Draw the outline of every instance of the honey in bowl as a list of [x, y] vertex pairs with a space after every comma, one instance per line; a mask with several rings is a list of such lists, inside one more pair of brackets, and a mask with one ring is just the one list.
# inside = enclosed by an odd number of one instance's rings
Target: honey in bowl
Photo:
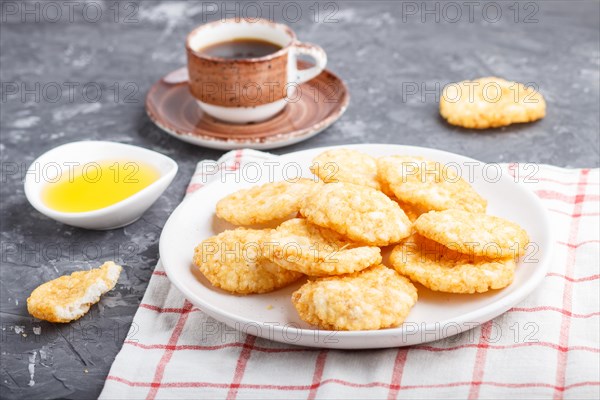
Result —
[[140, 161], [116, 160], [104, 160], [84, 164], [63, 172], [56, 182], [48, 183], [42, 190], [42, 200], [48, 207], [57, 211], [74, 213], [98, 210], [115, 204], [131, 196], [157, 181], [160, 177], [159, 171], [151, 165]]

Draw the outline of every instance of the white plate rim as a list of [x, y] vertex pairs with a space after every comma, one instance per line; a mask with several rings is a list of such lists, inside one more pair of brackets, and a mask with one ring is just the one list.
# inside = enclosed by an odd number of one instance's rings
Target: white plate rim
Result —
[[[538, 197], [532, 192], [521, 184], [514, 183], [538, 207], [544, 217], [542, 222], [543, 228], [547, 234], [543, 256], [535, 266], [536, 271], [533, 277], [520, 286], [515, 292], [498, 300], [484, 308], [463, 314], [459, 317], [427, 324], [419, 330], [428, 332], [436, 330], [440, 325], [449, 324], [473, 323], [482, 324], [504, 313], [531, 293], [540, 285], [547, 273], [552, 257], [552, 243], [554, 243], [554, 235], [550, 226], [548, 211]], [[402, 327], [364, 331], [334, 331], [278, 326], [273, 326], [268, 339], [291, 344], [297, 344], [288, 341], [276, 339], [284, 333], [288, 335], [290, 331], [301, 336], [306, 335], [310, 337], [325, 335], [335, 332], [336, 338], [341, 340], [369, 336], [374, 342], [379, 338], [400, 337], [406, 333]], [[230, 314], [204, 301], [196, 295], [183, 283], [179, 280], [170, 266], [163, 262], [163, 266], [169, 280], [183, 293], [185, 297], [209, 315], [231, 327], [230, 321], [235, 321], [246, 324], [258, 324], [262, 322]], [[307, 153], [318, 151], [324, 151], [337, 148], [351, 148], [359, 150], [369, 147], [374, 148], [382, 146], [396, 148], [399, 154], [423, 151], [432, 152], [469, 161], [484, 163], [478, 160], [458, 154], [442, 150], [424, 147], [393, 144], [366, 143], [360, 144], [337, 145], [303, 150], [280, 155], [278, 160], [283, 161]], [[376, 343], [370, 343], [359, 347], [353, 346], [349, 347], [339, 343], [319, 343], [303, 343], [304, 346], [313, 347], [348, 349], [359, 349], [402, 347], [417, 343], [405, 343], [381, 346]], [[159, 243], [159, 251], [161, 255], [166, 253], [164, 246], [163, 236], [169, 229], [169, 223], [184, 204], [202, 195], [202, 189], [187, 197], [173, 212], [163, 227]], [[451, 335], [436, 336], [435, 339], [419, 341], [421, 343], [442, 339]], [[203, 189], [216, 184], [221, 182], [212, 182], [205, 185]], [[461, 329], [458, 333], [466, 331], [476, 326], [465, 329]], [[485, 310], [493, 307], [493, 310]]]

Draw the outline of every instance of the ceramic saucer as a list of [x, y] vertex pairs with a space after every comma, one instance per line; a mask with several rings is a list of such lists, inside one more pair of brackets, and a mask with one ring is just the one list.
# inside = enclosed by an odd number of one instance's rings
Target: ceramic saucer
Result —
[[[154, 84], [149, 91], [146, 100], [146, 110], [149, 117], [157, 126], [176, 138], [196, 145], [223, 150], [240, 148], [269, 149], [290, 145], [310, 138], [324, 130], [341, 117], [349, 104], [349, 94], [345, 82], [326, 69], [318, 76], [310, 81], [300, 85], [294, 102], [290, 101], [283, 111], [269, 120], [257, 123], [238, 125], [220, 121], [208, 115], [201, 110], [189, 90], [187, 68], [181, 68], [170, 73]], [[307, 67], [308, 63], [300, 63]]]

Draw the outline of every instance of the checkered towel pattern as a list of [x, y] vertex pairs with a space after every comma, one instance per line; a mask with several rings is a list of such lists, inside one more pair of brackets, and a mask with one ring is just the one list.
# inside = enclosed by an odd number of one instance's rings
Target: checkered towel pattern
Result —
[[[240, 333], [217, 322], [192, 305], [170, 284], [160, 263], [156, 267], [129, 334], [108, 375], [100, 399], [251, 398], [470, 398], [600, 398], [600, 364], [599, 185], [599, 169], [563, 169], [541, 165], [535, 176], [537, 182], [527, 184], [542, 200], [550, 212], [557, 239], [552, 266], [542, 285], [524, 301], [496, 319], [456, 336], [413, 347], [358, 351], [344, 351], [303, 348], [269, 341]], [[250, 150], [239, 150], [225, 154], [218, 163], [228, 169], [238, 169], [242, 163], [268, 159], [275, 156]], [[202, 161], [188, 188], [188, 193], [200, 190], [205, 182]], [[511, 173], [527, 174], [531, 172], [514, 163], [502, 166]]]

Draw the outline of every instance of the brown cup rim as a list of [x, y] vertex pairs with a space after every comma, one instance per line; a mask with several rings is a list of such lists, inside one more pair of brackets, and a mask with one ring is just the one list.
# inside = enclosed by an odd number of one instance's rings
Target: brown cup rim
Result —
[[[227, 18], [229, 19], [219, 20], [197, 26], [186, 36], [186, 48], [187, 52], [192, 54], [197, 57], [206, 60], [218, 62], [234, 63], [247, 62], [251, 63], [271, 60], [285, 54], [293, 44], [297, 42], [297, 37], [294, 31], [287, 25], [275, 22], [265, 19], [259, 19], [250, 21], [243, 18]], [[228, 23], [240, 23], [243, 21], [253, 23], [267, 24], [268, 25], [281, 27], [290, 37], [290, 41], [277, 52], [260, 57], [236, 59], [230, 59], [205, 55], [191, 48], [190, 43], [192, 37], [199, 31], [207, 28], [211, 26]]]

